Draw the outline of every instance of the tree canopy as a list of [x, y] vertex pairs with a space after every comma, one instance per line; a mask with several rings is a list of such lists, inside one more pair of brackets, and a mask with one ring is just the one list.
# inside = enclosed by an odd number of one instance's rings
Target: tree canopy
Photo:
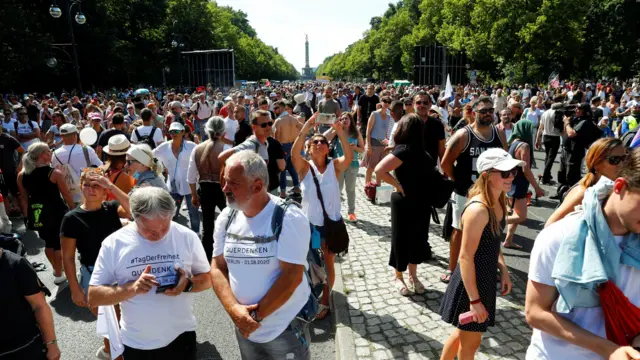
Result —
[[631, 77], [640, 73], [640, 47], [637, 33], [640, 28], [640, 7], [634, 1], [616, 0], [529, 0], [522, 1], [500, 0], [403, 0], [389, 4], [383, 15], [371, 18], [370, 26], [361, 39], [350, 45], [344, 51], [326, 58], [316, 72], [337, 78], [352, 78], [373, 77], [378, 79], [411, 78], [413, 71], [413, 52], [415, 46], [437, 44], [446, 45], [449, 52], [465, 52], [473, 67], [490, 79], [503, 80], [512, 72], [516, 81], [543, 81], [553, 72], [558, 72], [564, 77]]
[[[83, 1], [81, 10], [88, 20], [82, 26], [72, 21], [77, 46], [78, 60], [84, 89], [127, 86], [142, 84], [162, 85], [164, 68], [168, 85], [179, 85], [181, 64], [179, 51], [218, 49], [234, 49], [235, 59], [236, 79], [256, 80], [262, 78], [281, 80], [299, 78], [299, 73], [276, 49], [263, 43], [249, 23], [246, 13], [205, 0], [102, 0], [98, 1]], [[64, 15], [56, 20], [49, 15], [50, 0], [6, 0], [0, 8], [0, 32], [5, 35], [0, 38], [3, 54], [0, 58], [1, 91], [46, 91], [75, 88], [76, 81], [72, 61], [70, 42], [67, 21], [69, 0], [56, 0]], [[50, 69], [45, 61], [53, 56], [59, 61], [56, 67]], [[75, 5], [70, 15], [74, 17], [79, 8]], [[173, 40], [184, 46], [171, 47]]]

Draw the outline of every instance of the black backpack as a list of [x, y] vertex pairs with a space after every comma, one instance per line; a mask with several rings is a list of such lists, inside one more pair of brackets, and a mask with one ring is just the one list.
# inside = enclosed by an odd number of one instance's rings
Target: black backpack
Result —
[[151, 149], [155, 149], [156, 145], [154, 140], [153, 139], [155, 132], [157, 128], [154, 125], [151, 130], [149, 134], [144, 136], [141, 136], [137, 128], [134, 131], [136, 135], [138, 144], [145, 144], [149, 145]]
[[635, 136], [638, 131], [638, 128], [636, 128], [628, 131], [620, 137], [620, 139], [625, 147], [627, 148], [631, 148], [631, 145], [633, 140]]
[[561, 110], [563, 109], [556, 109], [558, 110], [554, 110], [554, 117], [553, 124], [554, 128], [562, 132], [564, 131], [564, 111]]

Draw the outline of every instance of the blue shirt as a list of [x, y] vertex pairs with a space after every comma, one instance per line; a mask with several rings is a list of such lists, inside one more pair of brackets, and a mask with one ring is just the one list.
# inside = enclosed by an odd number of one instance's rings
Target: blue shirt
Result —
[[[340, 157], [344, 155], [344, 153], [340, 140], [336, 138], [336, 140], [335, 153], [336, 157]], [[361, 165], [359, 165], [358, 154], [354, 149], [353, 152], [353, 159], [349, 167], [353, 167], [357, 168]], [[357, 146], [358, 142], [358, 138], [356, 137], [348, 137], [348, 140], [349, 144], [353, 144]]]

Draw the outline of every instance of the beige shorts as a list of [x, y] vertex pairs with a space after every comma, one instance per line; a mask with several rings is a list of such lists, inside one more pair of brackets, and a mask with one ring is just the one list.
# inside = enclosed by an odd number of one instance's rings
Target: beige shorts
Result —
[[460, 195], [454, 192], [453, 191], [451, 199], [453, 212], [452, 210], [452, 227], [459, 230], [462, 230], [460, 225], [461, 223], [461, 219], [462, 213], [468, 200], [468, 198]]

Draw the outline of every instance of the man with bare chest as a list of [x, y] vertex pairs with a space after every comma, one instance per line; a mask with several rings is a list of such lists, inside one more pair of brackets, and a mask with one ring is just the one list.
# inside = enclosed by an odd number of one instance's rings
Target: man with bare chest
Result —
[[286, 162], [286, 169], [280, 173], [280, 198], [286, 198], [286, 172], [288, 171], [291, 176], [294, 188], [293, 190], [296, 194], [300, 194], [299, 179], [291, 161], [291, 149], [295, 140], [303, 125], [297, 118], [291, 115], [293, 112], [293, 106], [291, 103], [281, 100], [274, 103], [273, 111], [278, 118], [275, 121], [273, 128], [275, 139], [281, 143], [284, 150]]

